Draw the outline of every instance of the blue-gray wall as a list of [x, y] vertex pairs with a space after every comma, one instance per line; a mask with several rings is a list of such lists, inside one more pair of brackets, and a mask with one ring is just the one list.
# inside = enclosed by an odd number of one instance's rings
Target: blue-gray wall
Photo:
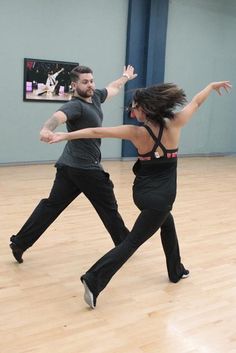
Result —
[[[102, 87], [122, 74], [125, 60], [128, 0], [40, 0], [12, 0], [6, 1], [2, 0], [0, 8], [0, 95], [1, 103], [0, 156], [0, 163], [9, 163], [56, 160], [61, 152], [64, 144], [50, 145], [41, 143], [38, 138], [39, 130], [43, 123], [60, 105], [56, 103], [45, 103], [23, 102], [22, 98], [23, 80], [23, 57], [78, 62], [90, 66], [94, 69], [94, 74], [97, 87]], [[104, 111], [106, 118], [106, 124], [121, 125], [123, 117], [123, 95], [121, 94], [111, 101], [104, 104]], [[103, 156], [108, 157], [121, 157], [121, 140], [103, 140]]]
[[[22, 102], [23, 74], [23, 57], [68, 61], [76, 61], [91, 66], [94, 70], [97, 87], [101, 87], [121, 74], [125, 59], [128, 0], [41, 0], [1, 1], [0, 18], [0, 72], [1, 76], [0, 91], [1, 102], [0, 163], [13, 163], [56, 160], [64, 145], [47, 145], [39, 142], [38, 134], [43, 122], [61, 105], [56, 103], [38, 103]], [[236, 51], [234, 47], [236, 28], [236, 0], [170, 0], [167, 35], [165, 80], [177, 83], [185, 89], [189, 98], [209, 82], [213, 80], [229, 79], [235, 84]], [[236, 141], [235, 137], [236, 125], [234, 102], [234, 90], [231, 95], [218, 98], [214, 94], [187, 127], [183, 131], [180, 152], [184, 154], [219, 153], [236, 153]], [[104, 105], [105, 125], [121, 124], [123, 115], [123, 93]], [[105, 139], [102, 145], [103, 158], [119, 158], [121, 154], [121, 141]]]
[[[170, 0], [169, 7], [167, 34], [166, 52], [165, 81], [175, 82], [185, 89], [189, 99], [199, 90], [212, 81], [229, 80], [235, 85], [236, 81], [236, 51], [235, 46], [236, 24], [236, 0]], [[199, 111], [188, 125], [183, 129], [180, 149], [180, 153], [185, 154], [202, 154], [227, 153], [236, 152], [236, 133], [235, 104], [236, 94], [234, 88], [230, 95], [220, 97], [214, 92], [207, 102], [201, 107]]]

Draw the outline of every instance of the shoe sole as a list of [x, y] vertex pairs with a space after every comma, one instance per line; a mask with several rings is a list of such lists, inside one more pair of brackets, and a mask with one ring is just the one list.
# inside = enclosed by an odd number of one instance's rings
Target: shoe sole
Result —
[[184, 279], [189, 277], [189, 273], [188, 275], [182, 275], [182, 277], [180, 278]]
[[184, 274], [180, 277], [184, 279], [189, 277], [190, 275], [190, 273], [186, 273], [188, 274]]
[[88, 287], [85, 281], [86, 280], [82, 280], [82, 282], [84, 286], [85, 291], [84, 295], [84, 299], [87, 304], [93, 309], [95, 308], [94, 302], [94, 298], [93, 294]]

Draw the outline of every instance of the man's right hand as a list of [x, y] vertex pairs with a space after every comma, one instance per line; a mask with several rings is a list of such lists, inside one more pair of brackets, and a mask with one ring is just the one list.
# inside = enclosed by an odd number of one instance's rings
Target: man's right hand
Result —
[[64, 112], [60, 111], [57, 111], [45, 122], [40, 132], [40, 140], [47, 143], [51, 141], [51, 138], [53, 134], [53, 131], [60, 125], [66, 122], [67, 118], [67, 117]]
[[40, 132], [40, 140], [46, 143], [50, 142], [53, 135], [53, 132], [48, 129], [43, 128]]

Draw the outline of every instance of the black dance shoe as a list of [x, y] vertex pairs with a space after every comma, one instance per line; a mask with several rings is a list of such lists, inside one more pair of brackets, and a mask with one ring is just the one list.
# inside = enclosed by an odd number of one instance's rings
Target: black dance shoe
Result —
[[170, 272], [169, 275], [169, 279], [172, 283], [176, 283], [180, 281], [182, 279], [188, 278], [190, 274], [189, 270], [185, 269], [183, 265], [184, 264], [180, 264], [180, 268], [178, 269], [178, 273], [176, 270], [174, 274], [170, 275]]
[[12, 242], [12, 243], [9, 244], [10, 247], [12, 251], [12, 253], [14, 257], [18, 263], [23, 263], [23, 260], [22, 256], [24, 252], [24, 250], [23, 250], [16, 245], [16, 244]]
[[184, 279], [185, 278], [189, 277], [190, 274], [189, 270], [184, 269], [184, 271], [181, 277], [182, 278]]

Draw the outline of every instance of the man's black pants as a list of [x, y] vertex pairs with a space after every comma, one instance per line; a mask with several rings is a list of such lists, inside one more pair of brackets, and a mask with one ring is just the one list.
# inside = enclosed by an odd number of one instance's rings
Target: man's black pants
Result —
[[113, 184], [109, 177], [109, 174], [101, 170], [89, 170], [73, 168], [65, 166], [58, 167], [54, 183], [49, 196], [47, 199], [42, 199], [26, 222], [17, 234], [12, 236], [11, 240], [23, 250], [25, 250], [34, 244], [41, 235], [73, 200], [82, 193], [87, 197], [97, 212], [107, 230], [110, 234], [115, 245], [118, 245], [125, 238], [129, 231], [125, 226], [123, 221], [118, 211], [118, 205], [113, 190]]

